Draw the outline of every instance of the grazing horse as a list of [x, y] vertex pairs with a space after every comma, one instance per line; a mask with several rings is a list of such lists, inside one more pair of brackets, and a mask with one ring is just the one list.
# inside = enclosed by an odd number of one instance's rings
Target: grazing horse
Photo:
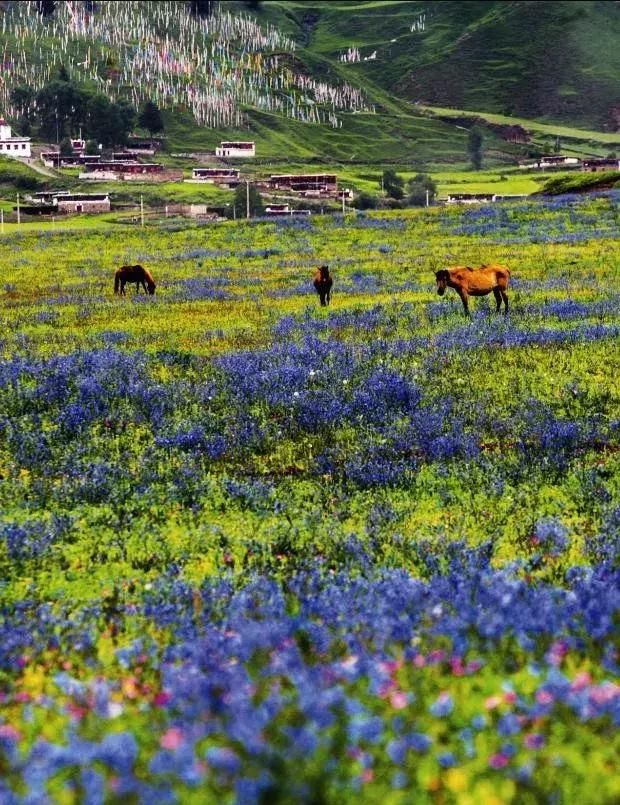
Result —
[[130, 266], [123, 266], [115, 271], [114, 290], [115, 294], [125, 295], [125, 283], [136, 283], [136, 292], [139, 293], [140, 284], [144, 289], [145, 293], [154, 294], [156, 286], [153, 276], [149, 271], [140, 265], [134, 265]]
[[505, 307], [504, 313], [508, 313], [508, 305], [507, 288], [510, 277], [510, 271], [506, 266], [494, 265], [484, 265], [476, 269], [470, 267], [458, 266], [440, 270], [435, 273], [437, 285], [437, 292], [442, 297], [447, 287], [453, 287], [460, 297], [464, 307], [465, 315], [469, 316], [468, 300], [470, 296], [483, 296], [493, 291], [496, 303], [496, 312], [500, 311], [502, 300]]
[[330, 300], [331, 289], [334, 281], [330, 275], [328, 266], [322, 266], [315, 272], [313, 283], [316, 290], [319, 295], [321, 307], [329, 304]]

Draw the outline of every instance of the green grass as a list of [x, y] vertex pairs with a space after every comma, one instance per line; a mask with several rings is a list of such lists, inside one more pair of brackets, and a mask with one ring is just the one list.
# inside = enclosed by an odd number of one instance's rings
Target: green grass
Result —
[[580, 128], [559, 123], [544, 123], [537, 120], [499, 114], [477, 110], [452, 109], [443, 107], [419, 105], [419, 109], [428, 111], [437, 116], [474, 116], [483, 118], [491, 123], [514, 125], [520, 125], [530, 131], [550, 136], [579, 141], [584, 143], [603, 144], [609, 147], [620, 147], [620, 133]]

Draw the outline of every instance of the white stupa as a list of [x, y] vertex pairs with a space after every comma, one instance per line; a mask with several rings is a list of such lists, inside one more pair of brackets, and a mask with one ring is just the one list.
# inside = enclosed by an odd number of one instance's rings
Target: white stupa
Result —
[[4, 118], [0, 116], [0, 155], [4, 155], [19, 158], [31, 158], [31, 150], [30, 146], [31, 138], [27, 137], [13, 137], [11, 127], [6, 123]]

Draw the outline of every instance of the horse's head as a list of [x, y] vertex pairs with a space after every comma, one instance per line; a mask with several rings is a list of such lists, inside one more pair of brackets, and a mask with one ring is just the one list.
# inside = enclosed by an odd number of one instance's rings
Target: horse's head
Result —
[[435, 274], [437, 285], [437, 293], [442, 297], [445, 292], [449, 278], [449, 273], [447, 269], [442, 269], [434, 273]]
[[156, 286], [155, 282], [150, 281], [152, 282], [147, 282], [148, 293], [153, 296], [155, 293]]
[[322, 280], [326, 280], [329, 279], [329, 269], [327, 265], [325, 265], [320, 267], [320, 271], [321, 277]]

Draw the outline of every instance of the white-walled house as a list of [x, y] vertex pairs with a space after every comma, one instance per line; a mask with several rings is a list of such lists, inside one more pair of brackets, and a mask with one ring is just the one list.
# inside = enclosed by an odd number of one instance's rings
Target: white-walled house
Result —
[[248, 141], [223, 141], [216, 149], [215, 153], [217, 157], [222, 157], [226, 158], [231, 157], [239, 158], [250, 157], [255, 157], [256, 153], [255, 142], [251, 141], [247, 142]]
[[5, 122], [4, 118], [0, 117], [0, 155], [2, 155], [19, 158], [31, 158], [31, 148], [30, 146], [31, 138], [18, 136], [13, 137], [11, 127]]

